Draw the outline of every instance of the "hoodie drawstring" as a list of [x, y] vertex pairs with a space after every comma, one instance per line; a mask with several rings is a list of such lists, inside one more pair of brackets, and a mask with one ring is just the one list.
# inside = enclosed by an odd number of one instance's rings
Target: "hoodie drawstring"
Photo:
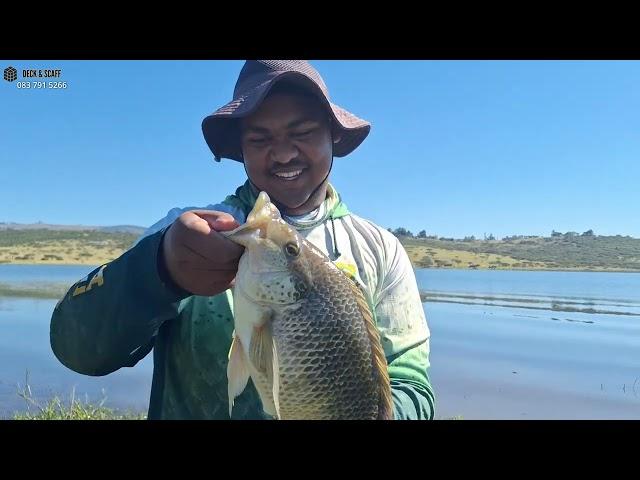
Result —
[[335, 229], [335, 227], [333, 215], [331, 215], [330, 218], [332, 226], [333, 233], [333, 237], [332, 240], [333, 244], [334, 254], [337, 260], [340, 256], [340, 252], [338, 251], [336, 234]]

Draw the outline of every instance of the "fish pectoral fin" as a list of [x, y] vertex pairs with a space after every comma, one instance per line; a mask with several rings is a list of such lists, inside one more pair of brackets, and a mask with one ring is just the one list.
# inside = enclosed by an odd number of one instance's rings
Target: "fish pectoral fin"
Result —
[[279, 421], [281, 419], [279, 401], [280, 376], [279, 373], [279, 358], [277, 348], [275, 341], [272, 344], [272, 381], [273, 401], [275, 409], [276, 417]]
[[265, 410], [268, 414], [274, 415], [280, 420], [279, 399], [279, 359], [275, 340], [272, 335], [271, 322], [271, 314], [265, 314], [265, 320], [262, 326], [255, 328], [251, 339], [250, 352], [250, 360], [252, 364], [257, 371], [266, 376], [271, 385], [271, 389], [273, 402], [273, 410], [270, 405], [264, 404]]
[[246, 357], [239, 339], [234, 333], [229, 355], [229, 360], [227, 368], [228, 386], [229, 410], [229, 418], [231, 415], [235, 398], [243, 392], [247, 385], [250, 374], [246, 361]]
[[254, 328], [253, 331], [249, 348], [249, 357], [251, 362], [258, 372], [267, 375], [272, 369], [272, 348], [273, 340], [271, 330], [271, 322], [272, 312], [268, 311], [263, 313], [260, 326]]

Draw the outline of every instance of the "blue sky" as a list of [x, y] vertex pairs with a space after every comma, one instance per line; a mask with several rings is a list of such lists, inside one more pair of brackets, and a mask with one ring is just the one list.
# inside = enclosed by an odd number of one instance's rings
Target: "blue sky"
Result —
[[[355, 153], [335, 161], [331, 179], [352, 211], [385, 227], [402, 227], [441, 236], [549, 235], [552, 230], [640, 236], [640, 187], [640, 61], [312, 61], [327, 82], [333, 101], [373, 124], [370, 136]], [[61, 69], [66, 90], [18, 89], [15, 82], [0, 83], [0, 221], [103, 225], [128, 224], [147, 226], [161, 218], [174, 206], [203, 206], [221, 200], [245, 180], [241, 165], [226, 159], [217, 165], [201, 135], [202, 118], [229, 100], [243, 61], [30, 61], [0, 59], [0, 67], [14, 66], [21, 74], [23, 69]]]

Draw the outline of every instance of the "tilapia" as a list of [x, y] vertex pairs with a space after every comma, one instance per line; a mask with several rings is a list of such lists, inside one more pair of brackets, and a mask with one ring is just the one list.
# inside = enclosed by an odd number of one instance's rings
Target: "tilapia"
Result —
[[278, 210], [265, 192], [261, 192], [245, 224], [224, 234], [231, 240], [245, 247], [239, 266], [233, 290], [234, 330], [227, 372], [230, 417], [235, 398], [242, 393], [251, 377], [266, 413], [278, 419], [392, 419], [392, 399], [387, 364], [372, 311], [361, 288], [332, 262], [325, 254], [305, 239], [282, 219]]

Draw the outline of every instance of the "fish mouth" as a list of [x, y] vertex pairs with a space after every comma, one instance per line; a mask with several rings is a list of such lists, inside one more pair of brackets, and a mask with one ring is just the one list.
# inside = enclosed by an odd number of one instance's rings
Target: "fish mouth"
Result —
[[266, 238], [268, 225], [271, 221], [281, 219], [279, 211], [271, 201], [267, 193], [263, 191], [259, 194], [252, 211], [249, 214], [245, 223], [233, 230], [222, 232], [218, 232], [230, 240], [246, 248], [255, 243], [258, 238]]
[[259, 227], [250, 226], [245, 224], [231, 231], [218, 232], [227, 238], [235, 243], [248, 248], [251, 244], [255, 242], [257, 238], [261, 236]]
[[233, 230], [224, 232], [218, 232], [228, 239], [248, 249], [252, 247], [257, 248], [266, 248], [271, 249], [284, 247], [288, 243], [296, 240], [297, 236], [297, 232], [283, 220], [278, 209], [271, 201], [267, 193], [262, 191], [258, 196], [252, 210], [249, 214], [245, 223]]

